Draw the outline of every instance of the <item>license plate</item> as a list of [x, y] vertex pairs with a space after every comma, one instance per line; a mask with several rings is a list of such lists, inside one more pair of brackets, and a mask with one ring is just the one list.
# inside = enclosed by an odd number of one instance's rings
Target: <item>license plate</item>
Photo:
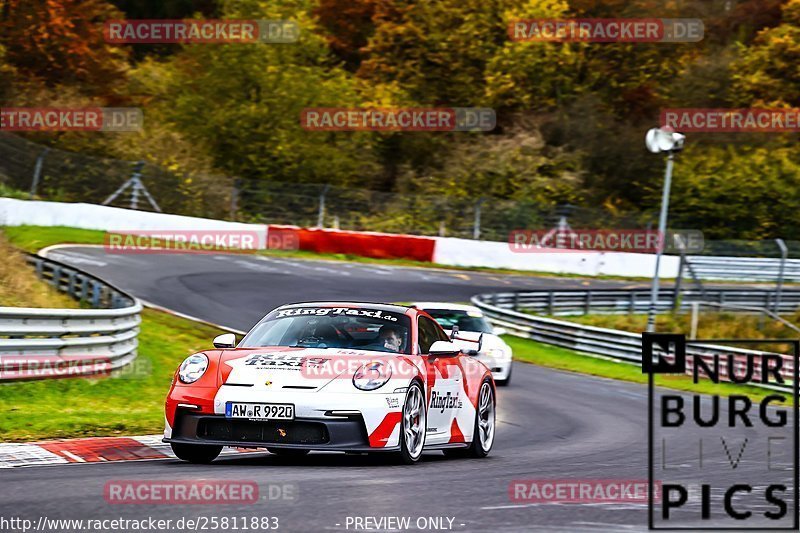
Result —
[[288, 404], [250, 403], [238, 402], [227, 402], [225, 412], [226, 418], [242, 418], [254, 420], [294, 420], [294, 404]]

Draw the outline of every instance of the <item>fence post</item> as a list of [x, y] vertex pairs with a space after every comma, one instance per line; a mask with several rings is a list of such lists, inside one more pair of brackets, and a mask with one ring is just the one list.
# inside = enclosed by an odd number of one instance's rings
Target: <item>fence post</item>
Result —
[[585, 294], [586, 294], [585, 303], [584, 314], [590, 314], [591, 307], [592, 301], [592, 291], [588, 290]]
[[785, 266], [788, 255], [788, 249], [785, 243], [782, 239], [778, 238], [775, 241], [781, 252], [781, 257], [778, 278], [776, 288], [776, 293], [774, 305], [774, 312], [779, 314], [781, 299], [781, 295], [784, 278]]
[[553, 291], [548, 292], [548, 314], [552, 316], [554, 315], [555, 296]]
[[674, 288], [673, 307], [673, 312], [677, 312], [679, 310], [680, 302], [680, 295], [682, 287], [683, 272], [684, 272], [686, 258], [685, 257], [685, 247], [682, 238], [676, 234], [675, 237], [679, 250], [679, 268]]
[[513, 302], [513, 309], [514, 311], [518, 311], [519, 305], [519, 300], [520, 294], [519, 296], [519, 291], [515, 291], [514, 293]]
[[238, 203], [242, 181], [242, 180], [237, 178], [234, 181], [231, 194], [230, 215], [230, 219], [233, 221], [237, 221]]
[[636, 309], [636, 291], [632, 290], [630, 294], [629, 313], [631, 315], [635, 313]]
[[698, 314], [700, 302], [694, 300], [691, 304], [691, 320], [690, 339], [697, 339], [698, 318]]
[[35, 165], [31, 187], [29, 197], [30, 200], [33, 200], [36, 194], [42, 171], [44, 160], [46, 156], [49, 151], [49, 148], [44, 148], [37, 158]]
[[325, 206], [326, 196], [330, 188], [330, 184], [326, 184], [322, 190], [319, 197], [319, 205], [317, 223], [317, 228], [322, 228], [324, 223], [325, 210]]
[[480, 237], [481, 229], [481, 207], [483, 203], [486, 199], [482, 197], [477, 200], [474, 206], [474, 212], [473, 235], [473, 239], [477, 241]]

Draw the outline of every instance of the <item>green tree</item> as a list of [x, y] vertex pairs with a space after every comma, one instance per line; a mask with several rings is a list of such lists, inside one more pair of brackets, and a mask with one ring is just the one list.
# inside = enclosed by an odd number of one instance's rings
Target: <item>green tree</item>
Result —
[[784, 5], [782, 22], [779, 26], [765, 30], [759, 33], [752, 45], [741, 49], [741, 58], [736, 64], [733, 77], [734, 90], [739, 103], [746, 106], [800, 106], [800, 0], [790, 0]]
[[[796, 238], [800, 229], [796, 215], [800, 207], [800, 155], [794, 145], [781, 145], [777, 141], [771, 145], [755, 147], [735, 144], [693, 144], [679, 156], [675, 168], [670, 210], [671, 226], [702, 230], [707, 238], [714, 239], [724, 238], [763, 239], [780, 237]], [[649, 200], [654, 205], [660, 192], [659, 187], [652, 187]]]

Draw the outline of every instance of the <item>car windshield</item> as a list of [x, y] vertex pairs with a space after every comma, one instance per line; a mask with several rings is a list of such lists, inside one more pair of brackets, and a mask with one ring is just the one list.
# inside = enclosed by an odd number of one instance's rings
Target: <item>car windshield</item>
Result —
[[356, 307], [297, 307], [295, 308], [280, 308], [270, 313], [249, 332], [242, 341], [240, 347], [284, 346], [310, 348], [345, 348], [409, 354], [409, 336], [410, 320], [405, 314], [370, 308]]
[[451, 330], [454, 326], [458, 326], [459, 331], [487, 333], [492, 333], [492, 327], [485, 318], [474, 311], [458, 310], [442, 310], [426, 309], [425, 311], [433, 317], [444, 329]]

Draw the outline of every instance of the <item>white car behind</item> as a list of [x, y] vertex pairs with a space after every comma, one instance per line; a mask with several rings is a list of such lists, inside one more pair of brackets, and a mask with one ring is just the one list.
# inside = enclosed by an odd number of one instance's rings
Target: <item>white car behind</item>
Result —
[[479, 337], [483, 335], [480, 351], [476, 355], [477, 359], [482, 362], [491, 370], [495, 382], [499, 385], [509, 385], [512, 373], [512, 348], [499, 336], [506, 332], [500, 328], [493, 328], [480, 309], [474, 306], [440, 302], [417, 302], [410, 305], [428, 312], [451, 336], [454, 325], [458, 327], [458, 331], [454, 340], [467, 352], [477, 350]]

